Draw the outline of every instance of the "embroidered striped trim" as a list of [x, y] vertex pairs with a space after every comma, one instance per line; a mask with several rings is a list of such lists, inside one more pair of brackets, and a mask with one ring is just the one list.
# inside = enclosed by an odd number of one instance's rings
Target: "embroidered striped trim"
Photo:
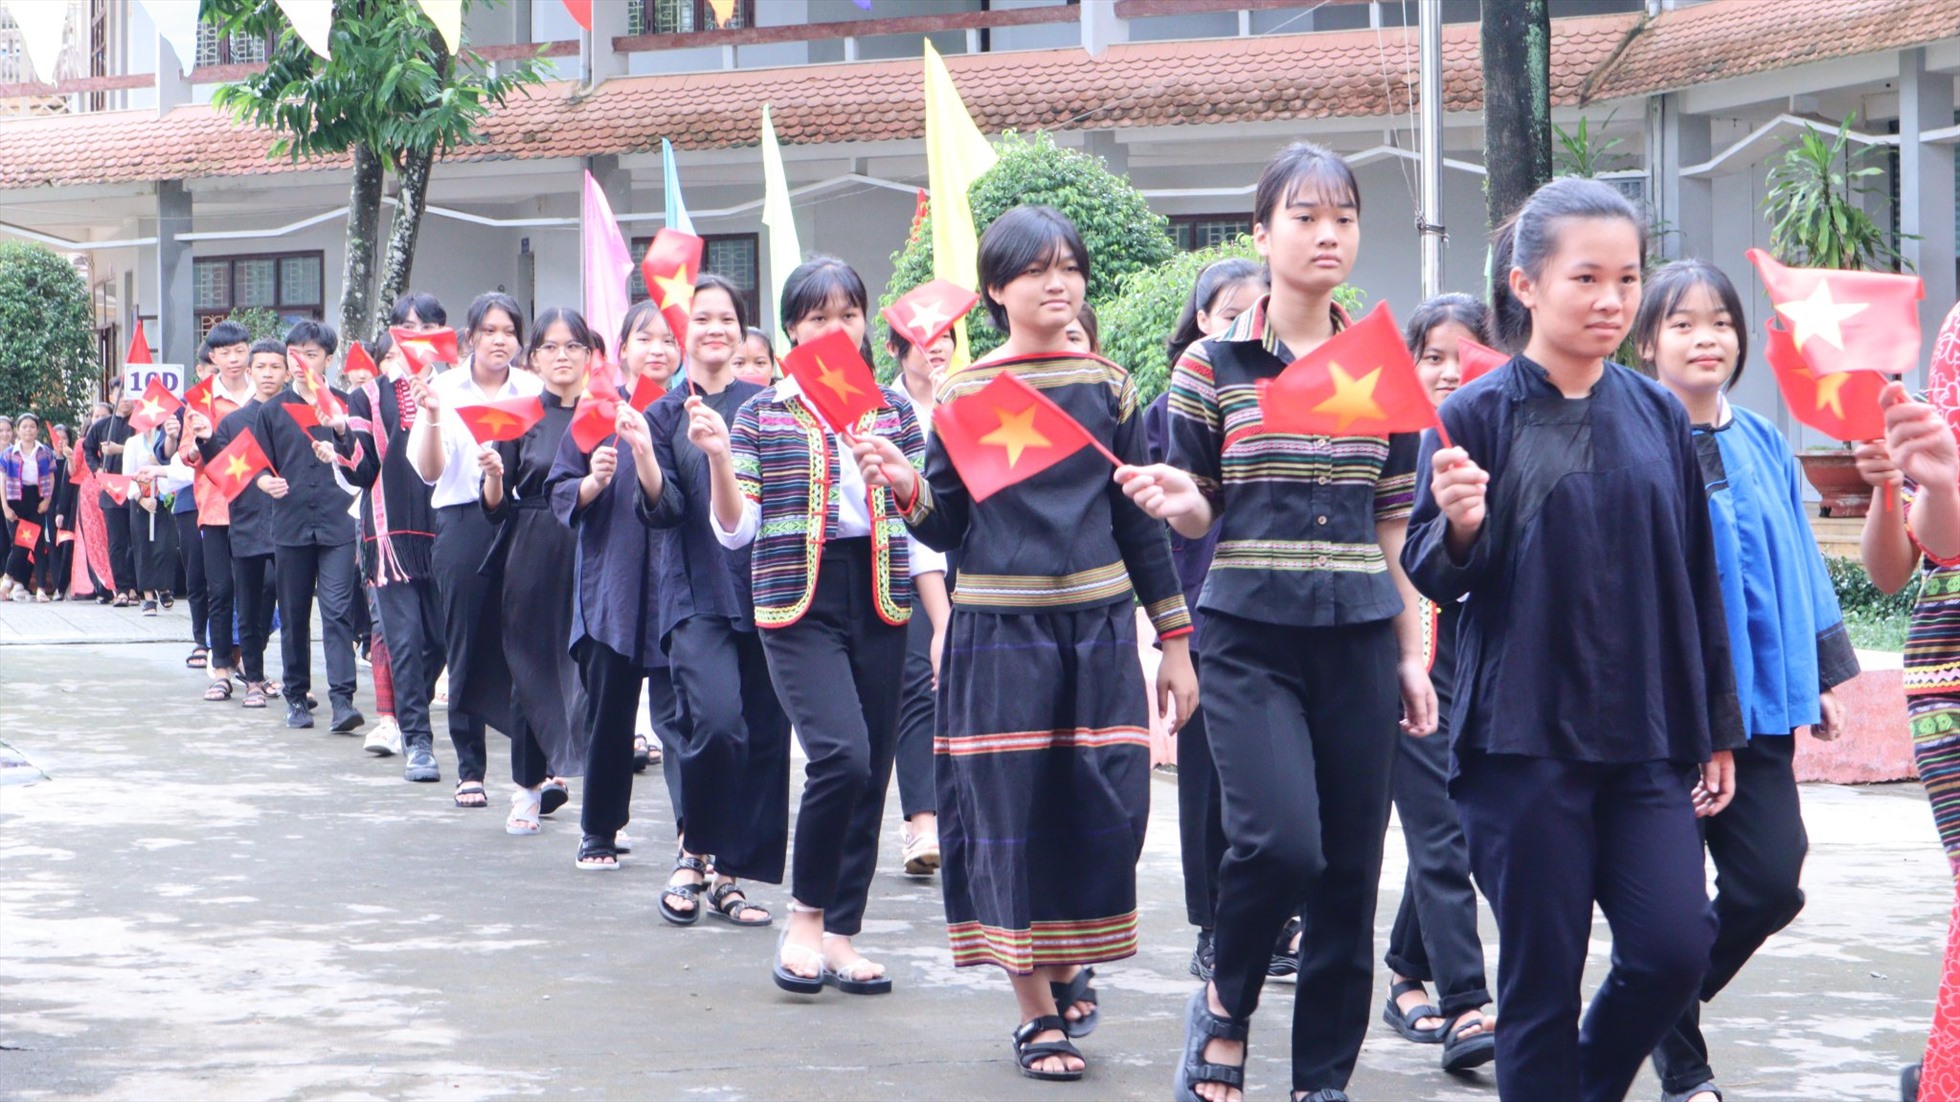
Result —
[[1036, 922], [1028, 929], [1013, 929], [985, 925], [976, 921], [950, 923], [948, 933], [956, 967], [993, 964], [1017, 974], [1026, 974], [1038, 966], [1054, 964], [1091, 963], [1122, 959], [1138, 952], [1138, 920], [1134, 911], [1121, 916], [1072, 922]]
[[1188, 631], [1192, 626], [1192, 619], [1183, 596], [1179, 593], [1145, 606], [1145, 611], [1160, 639]]
[[1146, 747], [1150, 744], [1148, 728], [1129, 725], [1101, 728], [1070, 728], [957, 736], [935, 736], [934, 754], [958, 756], [1060, 749], [1094, 749], [1130, 745]]
[[1219, 542], [1213, 560], [1214, 569], [1249, 569], [1283, 571], [1323, 571], [1374, 574], [1385, 572], [1387, 568], [1384, 554], [1378, 544], [1356, 544], [1325, 541], [1234, 540]]
[[1036, 608], [1077, 604], [1107, 603], [1131, 593], [1131, 582], [1121, 560], [1107, 565], [1060, 576], [976, 574], [961, 571], [952, 597], [955, 605], [970, 607]]

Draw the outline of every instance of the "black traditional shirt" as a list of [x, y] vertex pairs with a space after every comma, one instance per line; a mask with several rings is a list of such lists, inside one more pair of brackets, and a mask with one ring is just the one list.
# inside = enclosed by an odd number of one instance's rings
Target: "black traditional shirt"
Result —
[[[733, 549], [723, 547], [710, 526], [711, 478], [707, 457], [688, 439], [687, 389], [675, 389], [648, 408], [646, 414], [656, 457], [663, 474], [662, 495], [657, 503], [647, 503], [644, 493], [638, 495], [641, 520], [660, 530], [659, 623], [663, 640], [684, 619], [697, 615], [718, 616], [733, 621], [738, 630], [753, 630], [753, 597], [750, 565], [753, 543]], [[720, 393], [702, 395], [703, 402], [730, 423], [746, 400], [764, 388], [735, 379]]]
[[[275, 554], [272, 523], [274, 500], [258, 488], [254, 477], [228, 505], [229, 546], [234, 559]], [[259, 435], [257, 426], [263, 402], [254, 395], [245, 405], [224, 416], [213, 429], [211, 435], [198, 443], [199, 454], [208, 463], [236, 438], [240, 430], [250, 427], [256, 439]]]
[[[619, 446], [615, 477], [589, 504], [578, 505], [579, 486], [589, 468], [589, 454], [582, 453], [569, 431], [561, 439], [546, 485], [554, 514], [578, 536], [576, 604], [571, 645], [590, 637], [644, 670], [664, 667], [657, 613], [658, 546], [661, 536], [638, 518], [636, 502], [644, 496], [638, 485], [636, 461], [630, 447]], [[617, 438], [609, 436], [603, 443], [618, 445]]]
[[[353, 499], [334, 477], [334, 467], [314, 455], [312, 441], [332, 437], [326, 429], [304, 430], [282, 406], [311, 403], [291, 386], [258, 407], [254, 435], [276, 471], [289, 484], [286, 497], [273, 499], [272, 526], [274, 542], [279, 546], [338, 546], [354, 542], [356, 524], [348, 509]], [[334, 395], [345, 405], [348, 396], [335, 390]]]

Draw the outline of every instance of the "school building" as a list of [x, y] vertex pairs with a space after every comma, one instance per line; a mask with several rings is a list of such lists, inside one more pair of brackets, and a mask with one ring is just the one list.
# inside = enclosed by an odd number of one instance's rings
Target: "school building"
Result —
[[[1252, 182], [1279, 145], [1307, 137], [1343, 151], [1357, 167], [1364, 191], [1363, 248], [1352, 282], [1405, 315], [1419, 298], [1416, 181], [1417, 4], [1442, 4], [1445, 165], [1446, 287], [1481, 291], [1486, 263], [1479, 0], [871, 0], [595, 0], [595, 29], [582, 31], [559, 0], [512, 0], [471, 15], [467, 40], [493, 62], [545, 49], [554, 78], [492, 114], [480, 141], [441, 160], [430, 188], [412, 282], [457, 308], [482, 289], [506, 289], [527, 307], [578, 303], [580, 168], [600, 179], [630, 238], [648, 239], [661, 224], [661, 137], [675, 143], [686, 200], [715, 268], [750, 289], [756, 306], [773, 311], [761, 215], [759, 108], [769, 102], [783, 146], [802, 247], [841, 255], [878, 288], [905, 238], [925, 175], [921, 41], [932, 40], [984, 132], [1045, 130], [1129, 176], [1188, 248], [1248, 230]], [[1885, 174], [1866, 199], [1876, 217], [1911, 236], [1904, 249], [1926, 281], [1928, 336], [1955, 299], [1955, 77], [1960, 71], [1960, 0], [1552, 0], [1551, 94], [1556, 125], [1571, 134], [1585, 121], [1604, 176], [1654, 209], [1665, 254], [1708, 257], [1753, 289], [1744, 249], [1769, 241], [1762, 201], [1769, 162], [1807, 125], [1832, 130], [1846, 117]], [[186, 362], [202, 329], [238, 306], [264, 306], [290, 317], [337, 318], [349, 162], [271, 160], [267, 133], [241, 127], [208, 105], [212, 90], [262, 61], [267, 44], [202, 33], [189, 72], [132, 0], [30, 0], [70, 6], [63, 62], [53, 85], [26, 76], [16, 27], [0, 14], [0, 234], [41, 242], [73, 257], [92, 285], [105, 361], [115, 363], [139, 315], [162, 360]], [[1737, 401], [1781, 419], [1799, 445], [1818, 442], [1787, 418], [1766, 367], [1754, 356]], [[1748, 324], [1758, 336], [1768, 304], [1756, 292]]]

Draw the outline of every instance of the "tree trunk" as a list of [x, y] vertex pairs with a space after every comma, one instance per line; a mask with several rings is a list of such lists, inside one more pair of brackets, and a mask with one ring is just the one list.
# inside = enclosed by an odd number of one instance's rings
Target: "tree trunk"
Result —
[[1486, 190], [1489, 224], [1494, 227], [1519, 209], [1536, 189], [1552, 178], [1552, 141], [1549, 98], [1549, 20], [1547, 0], [1505, 0], [1482, 4], [1481, 45], [1484, 85]]
[[340, 328], [344, 340], [365, 340], [371, 336], [370, 319], [384, 174], [383, 160], [367, 145], [357, 144], [353, 148], [354, 161], [346, 233], [346, 247], [343, 271]]
[[408, 290], [420, 222], [422, 218], [434, 155], [429, 149], [405, 152], [399, 168], [399, 184], [396, 209], [390, 231], [380, 290], [374, 304], [377, 331], [395, 302]]

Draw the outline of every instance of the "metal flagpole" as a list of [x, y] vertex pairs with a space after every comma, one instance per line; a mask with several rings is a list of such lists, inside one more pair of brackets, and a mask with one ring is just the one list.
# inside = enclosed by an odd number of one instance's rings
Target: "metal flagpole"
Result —
[[1442, 52], [1442, 0], [1419, 0], [1419, 63], [1420, 151], [1419, 172], [1420, 206], [1416, 219], [1421, 247], [1421, 285], [1424, 300], [1442, 293], [1442, 250], [1446, 235], [1442, 220], [1441, 174], [1443, 157], [1442, 138], [1443, 131]]

